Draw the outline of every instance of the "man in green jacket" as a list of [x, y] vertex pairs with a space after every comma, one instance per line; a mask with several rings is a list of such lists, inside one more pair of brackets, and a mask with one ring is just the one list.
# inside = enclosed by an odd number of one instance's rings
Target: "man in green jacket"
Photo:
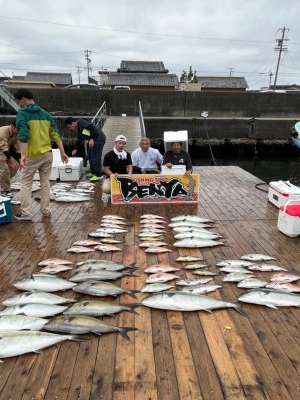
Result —
[[21, 214], [17, 214], [13, 217], [18, 220], [31, 220], [31, 192], [33, 177], [36, 171], [39, 171], [40, 178], [41, 192], [40, 209], [44, 216], [50, 216], [50, 184], [49, 180], [51, 174], [53, 157], [52, 152], [51, 139], [56, 143], [60, 151], [62, 161], [68, 163], [68, 157], [65, 153], [62, 141], [57, 127], [53, 119], [50, 114], [36, 104], [33, 99], [33, 94], [27, 89], [19, 89], [15, 92], [14, 96], [20, 108], [17, 114], [16, 124], [19, 134], [19, 138], [21, 150], [20, 166], [21, 172], [21, 189], [20, 193], [21, 203]]

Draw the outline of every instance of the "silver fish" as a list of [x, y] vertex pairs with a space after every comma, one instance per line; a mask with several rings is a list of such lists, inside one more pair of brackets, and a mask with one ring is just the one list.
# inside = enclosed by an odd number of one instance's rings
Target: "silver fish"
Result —
[[184, 227], [201, 228], [209, 228], [213, 226], [207, 224], [194, 222], [190, 221], [184, 221], [180, 222], [180, 221], [178, 222], [173, 222], [169, 224], [168, 225], [168, 226], [173, 228]]
[[233, 272], [234, 273], [230, 273], [223, 278], [223, 282], [239, 282], [245, 279], [247, 279], [249, 278], [249, 274]]
[[286, 271], [288, 270], [276, 265], [266, 264], [257, 264], [248, 267], [248, 270], [255, 271], [260, 271], [264, 272], [273, 271]]
[[257, 261], [263, 261], [276, 260], [276, 258], [267, 255], [261, 254], [246, 254], [240, 257], [242, 260]]
[[128, 230], [121, 228], [114, 228], [102, 227], [104, 228], [100, 228], [96, 229], [96, 232], [102, 232], [111, 234], [113, 233], [117, 234], [115, 233], [125, 233], [129, 232]]
[[24, 292], [10, 297], [4, 300], [2, 304], [6, 306], [13, 306], [17, 305], [34, 303], [51, 304], [64, 304], [70, 302], [76, 302], [76, 300], [62, 297], [62, 296], [55, 295], [51, 293], [44, 292], [40, 292], [36, 291], [37, 292]]
[[70, 316], [64, 315], [55, 318], [50, 321], [46, 324], [44, 328], [51, 331], [68, 333], [75, 334], [83, 334], [91, 332], [98, 335], [105, 333], [115, 332], [119, 332], [124, 339], [130, 341], [128, 334], [128, 332], [138, 330], [137, 328], [111, 326], [106, 324], [100, 320], [96, 318], [88, 316], [82, 315], [72, 315]]
[[151, 241], [150, 242], [144, 241], [146, 242], [142, 242], [139, 246], [140, 247], [150, 247], [167, 246], [168, 244], [168, 243], [160, 241], [153, 241], [155, 242]]
[[237, 287], [251, 289], [257, 288], [266, 287], [267, 283], [267, 282], [254, 277], [248, 277], [250, 278], [243, 279], [243, 280], [238, 282]]
[[66, 290], [74, 287], [76, 284], [60, 278], [49, 275], [48, 277], [44, 276], [35, 276], [31, 275], [31, 276], [25, 278], [21, 280], [14, 283], [13, 285], [17, 288], [21, 290], [30, 291], [36, 291], [53, 292], [62, 290]]
[[211, 247], [221, 245], [225, 245], [225, 243], [207, 239], [193, 238], [186, 238], [188, 239], [183, 239], [175, 242], [173, 245], [175, 247], [196, 248]]
[[164, 220], [166, 218], [158, 215], [152, 214], [145, 214], [141, 216], [141, 219], [154, 219], [152, 218], [156, 219], [156, 218]]
[[96, 232], [90, 232], [88, 235], [92, 237], [105, 238], [113, 238], [113, 235], [106, 232], [94, 231]]
[[210, 223], [214, 222], [214, 221], [208, 218], [202, 217], [200, 217], [196, 215], [181, 215], [171, 218], [172, 223], [173, 222], [182, 221], [189, 221], [201, 223]]
[[71, 335], [64, 335], [50, 334], [46, 332], [34, 331], [16, 331], [14, 332], [8, 332], [0, 334], [0, 358], [4, 358], [16, 356], [24, 354], [30, 352], [39, 352], [43, 349], [61, 342], [67, 340], [81, 340], [77, 336]]
[[249, 303], [261, 305], [276, 309], [280, 306], [293, 306], [300, 307], [300, 295], [284, 291], [269, 289], [263, 289], [255, 289], [242, 294], [238, 298], [239, 301]]
[[48, 319], [39, 318], [26, 316], [24, 315], [2, 315], [4, 316], [0, 316], [0, 331], [25, 330], [41, 330], [48, 321]]
[[232, 265], [233, 266], [247, 267], [253, 265], [254, 265], [254, 263], [249, 261], [243, 260], [239, 260], [230, 259], [226, 260], [220, 261], [216, 263], [216, 266], [220, 266], [219, 267], [223, 266], [223, 267]]
[[149, 231], [144, 231], [146, 232], [139, 233], [138, 236], [141, 237], [158, 237], [162, 235], [161, 233], [157, 233]]
[[103, 262], [103, 260], [98, 260], [98, 262], [85, 263], [78, 266], [75, 270], [76, 273], [81, 271], [96, 270], [118, 271], [125, 270], [123, 269], [129, 268], [133, 270], [137, 269], [134, 267], [135, 263], [134, 263], [127, 265], [120, 264], [113, 262], [109, 260], [104, 260], [108, 263]]
[[105, 219], [114, 219], [119, 220], [123, 220], [126, 218], [117, 215], [107, 214], [105, 215], [103, 215], [102, 218]]
[[68, 315], [82, 315], [97, 316], [110, 315], [112, 316], [123, 311], [127, 311], [134, 314], [139, 314], [134, 310], [141, 305], [136, 304], [125, 306], [117, 304], [114, 304], [102, 301], [82, 301], [73, 305], [63, 312], [63, 314]]
[[135, 293], [140, 292], [137, 290], [127, 290], [111, 283], [103, 281], [97, 281], [87, 281], [79, 284], [71, 289], [76, 292], [88, 294], [94, 296], [117, 296], [126, 293], [131, 297], [136, 299]]
[[74, 194], [68, 194], [66, 193], [62, 195], [58, 195], [55, 197], [55, 201], [60, 202], [78, 202], [89, 201], [92, 199], [88, 196], [85, 196], [77, 194], [77, 196], [74, 192]]
[[197, 285], [188, 286], [184, 286], [178, 291], [185, 292], [186, 292], [194, 294], [200, 294], [209, 293], [217, 290], [218, 289], [224, 287], [221, 285], [215, 285], [203, 284], [199, 284]]
[[215, 276], [219, 274], [211, 271], [210, 271], [199, 269], [197, 270], [192, 270], [192, 272], [194, 275], [205, 276]]
[[191, 286], [199, 284], [205, 284], [213, 280], [213, 278], [208, 278], [204, 277], [206, 278], [196, 278], [180, 279], [175, 281], [176, 286]]
[[67, 309], [67, 306], [49, 304], [33, 303], [24, 304], [6, 307], [6, 308], [0, 311], [0, 315], [25, 315], [33, 317], [38, 317], [42, 318], [55, 315], [61, 313]]
[[199, 231], [192, 230], [192, 231], [180, 233], [175, 234], [174, 237], [174, 238], [178, 239], [193, 238], [210, 239], [212, 240], [217, 239], [222, 237], [222, 235], [220, 234], [214, 234], [208, 231], [207, 232]]
[[163, 283], [152, 283], [144, 286], [141, 290], [141, 292], [146, 293], [154, 293], [167, 290], [171, 288], [174, 288], [175, 286], [170, 285]]
[[89, 280], [99, 280], [103, 281], [110, 280], [115, 280], [121, 278], [125, 276], [136, 276], [132, 274], [135, 271], [127, 272], [122, 272], [124, 273], [119, 272], [109, 271], [105, 269], [92, 269], [94, 270], [81, 271], [77, 273], [69, 279], [72, 282], [83, 282]]
[[100, 242], [109, 244], [113, 244], [124, 243], [122, 242], [124, 241], [115, 239], [107, 238], [103, 238], [99, 240], [101, 241]]
[[211, 310], [225, 308], [233, 308], [243, 315], [246, 315], [239, 303], [231, 303], [221, 300], [206, 296], [198, 295], [176, 291], [167, 292], [151, 294], [147, 297], [142, 300], [142, 304], [148, 307], [160, 309], [179, 311], [201, 311], [201, 310], [210, 312]]
[[155, 246], [151, 246], [151, 247], [146, 248], [145, 252], [148, 253], [159, 253], [172, 252], [172, 250], [168, 249], [169, 248]]
[[[252, 274], [252, 272], [247, 269], [246, 269], [243, 267], [232, 265], [228, 265], [230, 266], [221, 267], [220, 270], [222, 272], [229, 273], [233, 273], [233, 272], [237, 273]], [[250, 270], [250, 267], [249, 268]]]

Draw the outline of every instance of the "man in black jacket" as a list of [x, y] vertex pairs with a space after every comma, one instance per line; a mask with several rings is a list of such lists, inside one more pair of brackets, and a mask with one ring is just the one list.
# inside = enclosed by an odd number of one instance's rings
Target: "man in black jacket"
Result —
[[89, 176], [91, 181], [96, 181], [101, 177], [102, 157], [102, 152], [106, 141], [106, 137], [102, 130], [90, 121], [86, 119], [82, 119], [76, 120], [72, 117], [68, 117], [65, 121], [66, 127], [71, 130], [77, 132], [77, 140], [75, 149], [72, 151], [72, 155], [75, 156], [78, 150], [84, 141], [88, 141], [88, 156], [91, 172], [86, 176]]

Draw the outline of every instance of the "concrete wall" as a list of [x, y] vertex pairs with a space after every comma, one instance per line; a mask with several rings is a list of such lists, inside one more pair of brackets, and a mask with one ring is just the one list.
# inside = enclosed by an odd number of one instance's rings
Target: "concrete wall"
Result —
[[[133, 91], [58, 89], [32, 89], [36, 103], [50, 112], [55, 113], [55, 119], [59, 128], [67, 138], [70, 134], [65, 129], [63, 122], [66, 116], [93, 116], [105, 100], [108, 114], [115, 116], [123, 114], [130, 116], [137, 116], [139, 101], [141, 101], [147, 136], [154, 138], [162, 138], [164, 131], [188, 130], [189, 139], [207, 138], [207, 131], [210, 138], [251, 138], [274, 139], [287, 139], [291, 125], [300, 119], [300, 93], [259, 93], [255, 92], [235, 93], [216, 92], [212, 93], [173, 91]], [[10, 119], [6, 116], [0, 116], [0, 126], [10, 123]], [[208, 119], [204, 121], [201, 115], [202, 111], [208, 111]]]
[[202, 111], [208, 111], [210, 117], [236, 118], [240, 117], [249, 118], [298, 118], [300, 107], [300, 93], [259, 93], [255, 92], [235, 93], [228, 93], [218, 92], [212, 93], [172, 91], [129, 91], [70, 89], [32, 89], [36, 102], [50, 112], [59, 111], [65, 115], [88, 114], [94, 115], [103, 102], [107, 102], [108, 114], [113, 115], [120, 115], [124, 113], [133, 116], [138, 115], [138, 103], [141, 101], [144, 116], [167, 117], [200, 117]]

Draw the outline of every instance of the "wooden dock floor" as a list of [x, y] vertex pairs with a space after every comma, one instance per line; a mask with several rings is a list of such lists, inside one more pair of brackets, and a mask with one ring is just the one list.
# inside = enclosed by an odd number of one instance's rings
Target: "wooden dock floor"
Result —
[[[242, 306], [249, 317], [243, 316], [233, 309], [218, 310], [211, 312], [182, 312], [155, 310], [142, 306], [137, 308], [138, 316], [125, 311], [115, 316], [102, 318], [104, 322], [113, 325], [139, 328], [134, 332], [129, 332], [130, 342], [124, 340], [119, 333], [83, 335], [90, 341], [82, 342], [69, 341], [46, 349], [40, 354], [32, 353], [4, 359], [0, 367], [0, 400], [7, 400], [88, 400], [194, 400], [246, 399], [291, 400], [300, 399], [300, 309], [293, 307], [282, 307], [276, 310], [266, 307], [246, 304]], [[212, 271], [217, 271], [216, 262], [225, 259], [235, 259], [246, 253], [264, 253], [278, 258], [277, 263], [293, 273], [300, 273], [300, 238], [289, 238], [277, 230], [278, 209], [267, 201], [267, 194], [254, 186], [261, 181], [238, 167], [197, 167], [195, 172], [200, 174], [200, 199], [198, 204], [175, 204], [112, 205], [101, 201], [100, 182], [93, 201], [82, 203], [53, 203], [51, 219], [42, 218], [38, 202], [34, 200], [34, 217], [32, 222], [15, 222], [0, 225], [0, 252], [1, 300], [19, 292], [12, 286], [15, 281], [37, 271], [37, 263], [46, 258], [53, 257], [66, 258], [74, 262], [89, 258], [109, 259], [125, 263], [137, 262], [136, 277], [127, 277], [117, 281], [123, 288], [141, 290], [147, 277], [143, 271], [147, 265], [161, 263], [181, 267], [182, 263], [174, 261], [178, 255], [201, 255], [208, 260]], [[177, 249], [170, 245], [173, 252], [156, 255], [147, 254], [138, 245], [139, 217], [145, 213], [153, 213], [169, 218], [181, 214], [195, 214], [216, 220], [216, 229], [225, 235], [227, 246], [202, 249]], [[123, 252], [82, 254], [66, 253], [67, 249], [77, 240], [87, 238], [89, 232], [100, 226], [100, 220], [103, 214], [116, 214], [126, 218], [130, 232], [116, 237], [124, 237]], [[223, 289], [208, 295], [235, 303], [238, 295], [244, 291], [232, 283], [223, 283]], [[137, 293], [137, 301], [125, 294], [118, 298], [106, 297], [107, 301], [124, 304], [139, 303], [147, 294]], [[169, 227], [163, 239], [171, 244], [175, 241]], [[58, 294], [78, 299], [78, 293], [69, 290]], [[255, 276], [268, 280], [271, 272], [259, 273]], [[192, 273], [180, 269], [177, 275], [191, 277]], [[223, 282], [220, 273], [214, 280], [217, 284]], [[59, 275], [66, 278], [71, 275], [68, 271]], [[19, 211], [18, 206], [13, 206], [14, 213]]]

